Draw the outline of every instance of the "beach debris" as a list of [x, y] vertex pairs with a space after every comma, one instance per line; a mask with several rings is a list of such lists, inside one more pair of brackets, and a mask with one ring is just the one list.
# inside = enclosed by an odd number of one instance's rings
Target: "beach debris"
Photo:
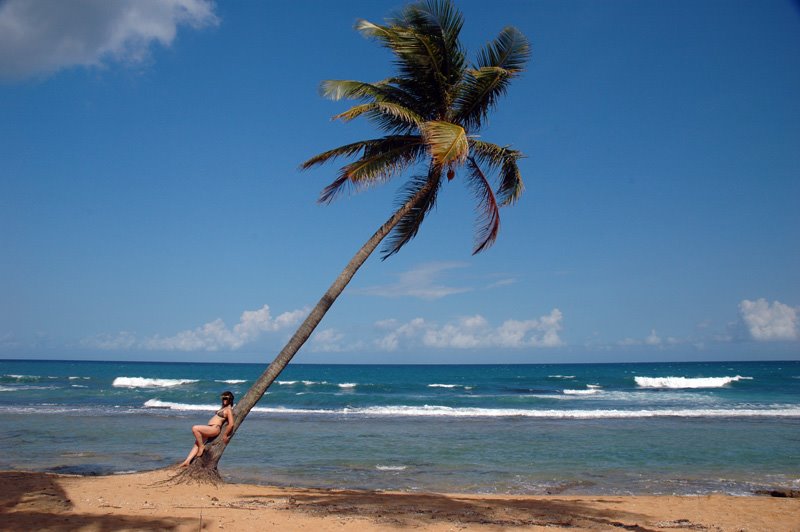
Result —
[[662, 521], [655, 523], [655, 526], [659, 528], [667, 528], [665, 529], [676, 528], [694, 530], [709, 530], [705, 525], [693, 523], [687, 519], [676, 519], [678, 520], [666, 521]]
[[754, 493], [757, 495], [769, 496], [773, 497], [786, 498], [800, 498], [800, 490], [797, 490], [785, 488], [779, 488], [781, 489], [765, 490], [756, 490]]

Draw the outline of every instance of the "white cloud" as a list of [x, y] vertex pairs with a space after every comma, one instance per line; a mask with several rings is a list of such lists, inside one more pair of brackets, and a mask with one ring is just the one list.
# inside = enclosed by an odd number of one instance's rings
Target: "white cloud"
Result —
[[642, 346], [658, 347], [661, 348], [668, 346], [680, 345], [694, 342], [690, 339], [686, 338], [677, 338], [672, 336], [665, 338], [660, 337], [655, 329], [651, 329], [650, 333], [642, 339], [628, 337], [616, 342], [616, 345], [621, 347]]
[[298, 324], [308, 313], [308, 308], [283, 313], [273, 319], [268, 305], [264, 305], [261, 309], [243, 311], [238, 323], [232, 328], [228, 328], [222, 319], [217, 319], [193, 329], [182, 331], [170, 337], [153, 336], [140, 341], [133, 333], [123, 332], [113, 335], [100, 335], [82, 340], [81, 345], [92, 348], [112, 350], [137, 348], [151, 350], [178, 351], [217, 351], [223, 349], [235, 350], [258, 339], [263, 333], [280, 331]]
[[311, 350], [317, 352], [341, 352], [346, 350], [344, 346], [340, 343], [344, 339], [344, 334], [334, 329], [331, 328], [315, 332], [309, 340], [309, 345]]
[[489, 284], [484, 289], [491, 289], [508, 286], [512, 285], [517, 283], [517, 279], [513, 278], [504, 278]]
[[354, 293], [386, 297], [401, 297], [406, 296], [432, 300], [459, 293], [469, 292], [473, 288], [448, 286], [437, 281], [442, 272], [465, 267], [466, 263], [450, 262], [434, 262], [421, 265], [406, 272], [401, 273], [397, 282], [392, 284], [366, 287], [353, 290]]
[[752, 339], [759, 341], [784, 341], [797, 340], [799, 336], [798, 331], [798, 321], [796, 309], [777, 301], [769, 302], [762, 298], [755, 301], [743, 300], [739, 305], [740, 314]]
[[101, 66], [111, 61], [126, 63], [140, 63], [148, 58], [150, 45], [155, 41], [164, 46], [171, 46], [179, 26], [184, 25], [199, 28], [219, 23], [211, 0], [7, 0], [0, 4], [0, 79], [15, 80], [51, 73], [74, 66]]
[[390, 330], [375, 342], [376, 347], [384, 351], [394, 351], [399, 348], [401, 340], [415, 337], [421, 331], [425, 329], [426, 325], [424, 318], [416, 318], [405, 324], [400, 324], [395, 320], [385, 320], [375, 323], [377, 329]]
[[108, 350], [129, 349], [135, 346], [137, 342], [135, 335], [129, 332], [124, 331], [116, 334], [103, 334], [81, 340], [81, 345], [85, 347]]
[[0, 349], [6, 348], [8, 349], [18, 347], [22, 345], [16, 338], [14, 334], [10, 332], [7, 332], [0, 334]]
[[657, 346], [662, 344], [662, 340], [656, 333], [655, 329], [653, 329], [650, 334], [646, 337], [644, 341], [646, 345]]
[[479, 315], [463, 317], [443, 325], [428, 322], [421, 318], [417, 318], [409, 322], [401, 324], [393, 320], [380, 322], [376, 325], [381, 329], [390, 331], [374, 342], [377, 348], [388, 351], [398, 350], [403, 342], [410, 344], [420, 344], [426, 347], [437, 348], [471, 349], [476, 348], [510, 348], [555, 347], [564, 345], [559, 336], [563, 315], [557, 308], [549, 314], [533, 320], [508, 320], [496, 327], [491, 326], [485, 318]]
[[264, 305], [261, 309], [243, 312], [238, 324], [231, 329], [227, 328], [222, 319], [218, 319], [191, 330], [182, 331], [171, 337], [163, 338], [157, 336], [147, 340], [142, 344], [145, 348], [153, 350], [206, 351], [216, 351], [222, 349], [229, 349], [234, 350], [257, 339], [263, 332], [276, 331], [295, 325], [307, 314], [307, 310], [297, 310], [284, 313], [273, 319], [268, 305]]
[[642, 341], [632, 338], [628, 337], [616, 343], [620, 346], [632, 346], [641, 345]]

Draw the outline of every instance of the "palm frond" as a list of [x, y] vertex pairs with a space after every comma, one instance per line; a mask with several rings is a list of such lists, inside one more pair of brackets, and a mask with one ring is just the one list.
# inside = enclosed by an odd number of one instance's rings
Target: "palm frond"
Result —
[[508, 71], [498, 67], [484, 67], [478, 70], [467, 70], [454, 105], [452, 121], [462, 124], [471, 131], [478, 131], [484, 126], [490, 112], [496, 105], [499, 98], [505, 94], [511, 77]]
[[409, 81], [405, 88], [426, 112], [420, 114], [429, 119], [446, 117], [448, 109], [455, 97], [456, 90], [463, 74], [466, 62], [464, 53], [459, 41], [459, 36], [463, 23], [463, 18], [450, 0], [430, 0], [408, 5], [396, 16], [387, 20], [387, 25], [383, 26], [362, 20], [355, 27], [364, 35], [376, 39], [396, 56], [396, 63], [401, 77]]
[[[522, 71], [530, 55], [530, 46], [524, 36], [515, 28], [506, 28], [480, 51], [473, 66], [468, 69], [460, 38], [464, 19], [452, 0], [420, 0], [404, 8], [380, 25], [361, 19], [355, 27], [363, 36], [375, 40], [393, 54], [395, 71], [391, 77], [372, 83], [349, 80], [331, 80], [321, 83], [321, 95], [334, 100], [354, 100], [356, 105], [333, 117], [346, 123], [362, 115], [387, 134], [382, 138], [348, 144], [320, 154], [302, 164], [304, 169], [343, 157], [352, 158], [339, 171], [335, 180], [322, 191], [319, 202], [330, 203], [346, 188], [361, 189], [387, 180], [425, 159], [429, 162], [427, 175], [412, 176], [401, 190], [401, 205], [415, 202], [410, 211], [401, 210], [401, 218], [387, 238], [383, 254], [384, 259], [396, 253], [416, 235], [424, 219], [434, 206], [445, 174], [451, 179], [459, 166], [467, 164], [468, 184], [478, 200], [475, 254], [492, 246], [499, 232], [499, 207], [516, 202], [524, 188], [518, 165], [522, 152], [479, 140], [469, 135], [482, 127], [513, 79]], [[499, 186], [493, 190], [490, 179]]]
[[504, 95], [511, 79], [521, 72], [530, 56], [530, 47], [524, 35], [513, 27], [506, 27], [493, 42], [488, 43], [478, 56], [477, 68], [466, 70], [455, 104], [453, 120], [464, 125], [471, 131], [480, 129], [491, 111], [496, 105], [500, 97]]
[[449, 46], [455, 47], [459, 45], [459, 38], [464, 22], [463, 16], [451, 1], [433, 0], [425, 0], [407, 6], [394, 20], [395, 24], [411, 26], [429, 33], [434, 32]]
[[493, 41], [489, 43], [479, 52], [477, 64], [478, 68], [487, 67], [499, 67], [515, 74], [522, 71], [530, 57], [531, 51], [529, 43], [526, 37], [517, 29], [509, 26], [503, 29], [497, 38]]
[[500, 177], [501, 184], [498, 191], [498, 195], [501, 199], [500, 204], [502, 206], [513, 205], [521, 196], [524, 191], [524, 183], [517, 162], [520, 157], [508, 157], [501, 168]]
[[402, 21], [407, 25], [415, 29], [418, 34], [431, 35], [436, 46], [443, 54], [440, 59], [441, 71], [448, 85], [452, 86], [458, 82], [466, 62], [464, 53], [459, 40], [460, 33], [463, 27], [463, 16], [451, 1], [443, 0], [429, 0], [408, 6], [403, 13]]
[[521, 152], [507, 147], [502, 147], [495, 144], [475, 139], [470, 139], [470, 152], [479, 163], [487, 165], [491, 171], [498, 173], [500, 182], [497, 193], [500, 206], [512, 205], [519, 199], [525, 189], [517, 161], [525, 156]]
[[366, 37], [370, 37], [378, 39], [382, 41], [389, 39], [390, 29], [387, 27], [376, 24], [364, 19], [358, 19], [355, 25], [355, 29], [361, 33]]
[[441, 121], [429, 121], [419, 126], [434, 163], [439, 166], [461, 163], [466, 159], [469, 153], [469, 143], [465, 130], [457, 124]]
[[438, 193], [441, 185], [442, 169], [432, 165], [429, 170], [428, 175], [412, 176], [403, 188], [399, 203], [401, 205], [410, 200], [425, 187], [430, 185], [428, 192], [422, 197], [417, 205], [399, 221], [387, 238], [385, 245], [382, 251], [382, 261], [398, 252], [401, 248], [415, 237], [426, 215], [435, 206]]
[[508, 146], [502, 146], [475, 138], [469, 138], [470, 150], [470, 154], [475, 157], [480, 164], [486, 164], [490, 166], [492, 170], [499, 169], [508, 158], [512, 157], [517, 159], [525, 157], [520, 151], [512, 149]]
[[491, 246], [495, 241], [499, 231], [500, 221], [498, 205], [490, 184], [474, 157], [470, 157], [467, 164], [469, 171], [469, 184], [478, 201], [478, 219], [476, 225], [476, 236], [473, 254], [477, 254]]
[[413, 105], [414, 101], [412, 96], [399, 87], [394, 85], [394, 77], [371, 83], [352, 80], [325, 80], [320, 84], [319, 91], [323, 97], [333, 100], [349, 99], [393, 103], [406, 106]]
[[357, 154], [363, 149], [381, 139], [361, 141], [341, 146], [319, 154], [307, 160], [300, 165], [300, 170], [305, 170], [317, 165], [319, 165], [343, 156], [349, 157]]
[[346, 122], [366, 113], [371, 120], [377, 123], [381, 129], [397, 130], [398, 129], [417, 129], [424, 120], [416, 113], [412, 110], [397, 104], [385, 102], [372, 102], [355, 106], [348, 110], [333, 117], [334, 120], [340, 119]]
[[321, 203], [330, 203], [335, 199], [346, 185], [362, 188], [388, 179], [412, 165], [424, 154], [424, 144], [422, 138], [418, 136], [388, 136], [381, 139], [375, 139], [364, 147], [362, 156], [357, 160], [341, 168], [338, 177], [322, 191], [318, 200]]

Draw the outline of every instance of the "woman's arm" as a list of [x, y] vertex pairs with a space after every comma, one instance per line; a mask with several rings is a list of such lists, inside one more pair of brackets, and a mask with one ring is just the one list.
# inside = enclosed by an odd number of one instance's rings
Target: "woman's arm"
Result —
[[223, 436], [223, 440], [225, 444], [227, 444], [233, 432], [234, 424], [234, 420], [233, 411], [232, 407], [226, 407], [226, 414], [227, 428], [226, 432]]

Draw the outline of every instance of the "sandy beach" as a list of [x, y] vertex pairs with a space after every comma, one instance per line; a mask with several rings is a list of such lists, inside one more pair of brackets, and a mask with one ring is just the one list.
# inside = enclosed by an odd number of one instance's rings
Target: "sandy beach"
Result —
[[0, 473], [3, 489], [0, 493], [0, 527], [4, 530], [287, 530], [312, 530], [316, 531], [412, 529], [438, 531], [463, 530], [541, 530], [559, 528], [578, 530], [639, 530], [800, 531], [800, 500], [765, 496], [742, 497], [724, 496], [501, 496], [297, 489], [240, 484], [194, 485], [163, 483], [174, 475], [175, 470], [158, 470], [144, 473], [89, 477], [11, 471]]

